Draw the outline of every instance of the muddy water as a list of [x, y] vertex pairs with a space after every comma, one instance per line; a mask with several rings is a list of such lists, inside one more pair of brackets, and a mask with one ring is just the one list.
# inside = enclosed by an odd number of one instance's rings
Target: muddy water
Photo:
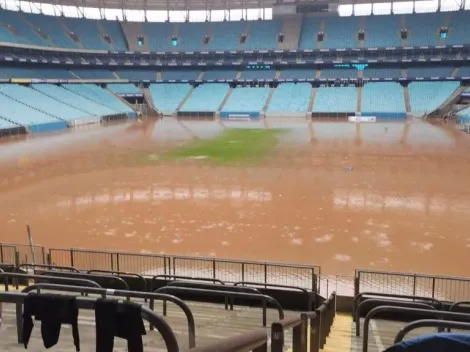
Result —
[[435, 126], [425, 123], [354, 124], [340, 123], [270, 122], [270, 127], [285, 127], [291, 132], [282, 135], [278, 151], [257, 167], [212, 167], [200, 162], [142, 165], [127, 162], [130, 155], [159, 152], [192, 138], [210, 138], [226, 128], [246, 127], [265, 128], [264, 124], [196, 122], [186, 123], [165, 120], [157, 124], [121, 125], [88, 131], [0, 145], [0, 204], [1, 242], [26, 242], [25, 223], [32, 224], [35, 242], [48, 247], [72, 247], [205, 256], [321, 265], [324, 273], [349, 275], [355, 267], [469, 276], [469, 272], [465, 265], [470, 249], [468, 226], [470, 215], [470, 191], [468, 184], [470, 173], [470, 140], [450, 126]]

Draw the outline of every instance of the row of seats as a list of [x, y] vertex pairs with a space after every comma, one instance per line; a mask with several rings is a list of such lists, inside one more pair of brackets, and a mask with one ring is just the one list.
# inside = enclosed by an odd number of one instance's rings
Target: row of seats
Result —
[[59, 79], [114, 79], [147, 80], [163, 79], [168, 80], [192, 80], [201, 79], [206, 80], [229, 79], [273, 79], [277, 78], [288, 79], [323, 78], [331, 79], [340, 78], [371, 78], [434, 77], [470, 77], [470, 67], [439, 66], [435, 67], [390, 68], [367, 68], [362, 71], [346, 68], [338, 68], [317, 70], [313, 69], [285, 69], [277, 71], [273, 69], [259, 70], [241, 70], [227, 69], [202, 71], [188, 70], [172, 70], [162, 71], [152, 70], [120, 69], [113, 71], [102, 69], [90, 69], [76, 68], [69, 70], [58, 68], [44, 68], [38, 69], [26, 67], [0, 67], [0, 78], [36, 78]]
[[93, 117], [113, 115], [125, 113], [131, 113], [133, 110], [105, 89], [95, 85], [66, 85], [60, 86], [49, 84], [36, 84], [29, 87], [15, 84], [0, 84], [0, 115], [2, 122], [1, 128], [7, 128], [4, 121], [10, 121], [20, 125], [30, 126], [63, 121], [81, 120]]
[[[353, 17], [309, 17], [298, 20], [303, 20], [298, 40], [300, 49], [325, 48], [404, 46], [413, 46], [469, 43], [470, 26], [467, 11], [420, 14]], [[83, 48], [101, 50], [128, 50], [128, 45], [138, 48], [138, 38], [125, 38], [127, 22], [60, 17], [0, 10], [0, 41], [45, 46], [53, 46], [77, 49]], [[283, 31], [283, 20], [268, 20], [262, 21], [183, 23], [141, 23], [142, 29], [150, 51], [185, 51], [255, 49], [274, 49], [278, 47], [278, 34]], [[439, 32], [441, 27], [448, 27], [448, 34], [442, 39]], [[408, 37], [402, 41], [400, 32], [404, 29], [408, 29]], [[364, 31], [364, 39], [361, 44], [357, 37], [360, 31]], [[244, 43], [239, 42], [242, 34], [247, 36]], [[324, 33], [323, 39], [318, 41], [318, 32]], [[172, 41], [173, 35], [178, 37], [176, 45]], [[106, 40], [104, 34], [109, 37], [110, 43]], [[77, 36], [78, 40], [74, 39], [72, 33]]]

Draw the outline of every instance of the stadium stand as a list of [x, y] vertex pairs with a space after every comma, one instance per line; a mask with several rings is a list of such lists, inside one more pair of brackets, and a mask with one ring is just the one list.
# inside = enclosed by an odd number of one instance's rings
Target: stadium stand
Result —
[[363, 71], [363, 76], [369, 78], [398, 78], [402, 77], [402, 69], [400, 68], [368, 68], [364, 70]]
[[67, 33], [66, 34], [65, 28], [61, 22], [63, 18], [55, 16], [40, 15], [24, 13], [23, 15], [26, 20], [43, 33], [49, 37], [54, 46], [77, 49], [81, 47], [75, 41], [71, 39]]
[[244, 45], [244, 49], [248, 50], [253, 49], [275, 49], [277, 46], [277, 35], [281, 32], [282, 22], [278, 20], [274, 20], [266, 21], [256, 20], [258, 21], [248, 21], [249, 29], [249, 35]]
[[276, 74], [276, 70], [243, 70], [245, 71], [241, 71], [241, 74], [240, 79], [274, 79]]
[[152, 84], [149, 88], [154, 104], [158, 110], [166, 114], [171, 114], [175, 112], [179, 105], [184, 99], [190, 91], [191, 87], [189, 84]]
[[126, 42], [122, 32], [121, 25], [118, 21], [106, 20], [98, 20], [97, 23], [99, 28], [100, 28], [104, 31], [100, 34], [106, 34], [110, 37], [111, 41], [110, 49], [113, 50], [124, 51], [128, 50]]
[[423, 114], [430, 113], [437, 109], [459, 86], [459, 82], [413, 82], [408, 85], [412, 112], [422, 115]]
[[463, 77], [470, 77], [470, 67], [466, 66], [468, 67], [460, 67], [459, 69], [458, 76]]
[[116, 79], [116, 77], [110, 70], [102, 69], [91, 69], [77, 68], [73, 68], [72, 71], [74, 74], [80, 78], [85, 79]]
[[104, 115], [109, 115], [123, 113], [129, 113], [133, 111], [130, 107], [122, 102], [114, 96], [109, 92], [96, 85], [92, 84], [71, 84], [69, 85], [64, 85], [64, 89], [65, 88], [77, 94], [94, 102], [103, 106], [106, 110], [110, 110]]
[[253, 87], [255, 88], [247, 87], [236, 87], [233, 91], [230, 97], [225, 104], [221, 112], [235, 112], [254, 113], [258, 113], [262, 111], [264, 105], [269, 94], [270, 89], [266, 87]]
[[365, 24], [365, 34], [364, 47], [370, 48], [371, 47], [398, 47], [402, 46], [402, 42], [400, 36], [401, 20], [401, 16], [390, 15], [386, 16], [369, 16], [363, 17]]
[[363, 115], [372, 115], [377, 117], [392, 118], [402, 118], [406, 117], [406, 111], [402, 86], [398, 83], [386, 82], [378, 82], [376, 83], [369, 83], [364, 85], [362, 93], [362, 111]]
[[228, 79], [235, 79], [238, 73], [238, 70], [228, 70], [226, 69], [222, 70], [212, 69], [214, 70], [209, 70], [205, 71], [203, 75], [203, 79], [207, 80]]
[[407, 77], [447, 77], [451, 76], [452, 71], [454, 67], [448, 66], [441, 66], [437, 67], [418, 67], [408, 68], [407, 71]]
[[322, 69], [320, 75], [321, 78], [357, 78], [357, 70], [355, 69]]
[[99, 21], [80, 18], [68, 18], [64, 21], [68, 29], [79, 36], [80, 41], [82, 45], [88, 49], [97, 50], [109, 50], [110, 46], [105, 41], [100, 32], [97, 26]]
[[236, 22], [228, 22], [214, 23], [212, 24], [211, 39], [208, 44], [207, 47], [208, 50], [237, 50], [239, 47], [239, 43], [240, 37], [245, 31], [246, 25], [246, 21], [238, 21]]
[[41, 69], [36, 68], [24, 67], [0, 67], [0, 77], [11, 78], [33, 78], [56, 79], [72, 79], [76, 78], [68, 70], [59, 68], [49, 68], [41, 67]]
[[299, 49], [310, 49], [317, 48], [317, 34], [320, 30], [321, 26], [321, 20], [316, 18], [305, 18], [303, 22], [299, 43]]
[[221, 83], [215, 83], [213, 84], [203, 84], [194, 89], [191, 95], [185, 102], [179, 111], [196, 112], [216, 112], [221, 104], [229, 89], [229, 85]]
[[312, 89], [311, 85], [308, 83], [299, 83], [295, 84], [291, 83], [282, 83], [275, 90], [267, 110], [268, 113], [276, 112], [281, 113], [303, 112], [303, 113], [307, 112]]
[[190, 70], [169, 70], [167, 71], [162, 71], [162, 79], [167, 80], [193, 80], [197, 79], [200, 73], [200, 71]]
[[411, 46], [438, 45], [439, 41], [439, 36], [438, 32], [440, 28], [444, 25], [444, 18], [443, 14], [439, 13], [430, 13], [428, 14], [421, 14], [405, 15], [405, 19], [406, 27], [409, 31], [409, 35], [407, 40], [407, 44]]
[[[149, 44], [150, 50], [155, 51], [171, 51], [178, 50], [171, 46], [171, 36], [176, 34], [173, 29], [175, 24], [171, 23], [152, 23], [148, 22], [143, 24], [144, 31], [146, 36], [149, 40]], [[158, 35], [154, 34], [158, 33]]]
[[338, 17], [325, 18], [325, 38], [322, 43], [322, 47], [331, 49], [334, 48], [354, 48], [359, 46], [357, 39], [357, 32], [359, 28], [359, 18], [355, 17], [346, 17], [342, 18]]
[[113, 92], [119, 94], [136, 94], [141, 93], [140, 89], [133, 84], [109, 84], [108, 83], [107, 88]]
[[319, 87], [316, 93], [313, 108], [313, 112], [318, 113], [349, 113], [356, 112], [357, 108], [357, 87]]
[[311, 69], [284, 69], [280, 71], [280, 78], [286, 79], [313, 78], [315, 77], [317, 70]]
[[201, 23], [182, 23], [178, 25], [178, 43], [176, 47], [172, 47], [171, 51], [172, 50], [183, 51], [202, 51], [203, 47], [203, 40], [205, 36], [209, 33], [209, 22], [205, 22]]
[[157, 78], [157, 74], [156, 70], [146, 69], [148, 70], [136, 69], [118, 69], [116, 72], [119, 77], [123, 79], [145, 80], [154, 80]]
[[47, 39], [45, 39], [38, 34], [30, 27], [25, 23], [23, 19], [22, 14], [18, 12], [2, 10], [0, 8], [0, 41], [5, 42], [10, 42], [14, 43], [35, 45], [46, 46], [50, 45]]
[[470, 25], [468, 19], [468, 12], [462, 11], [458, 11], [460, 12], [455, 12], [448, 15], [451, 17], [449, 29], [449, 32], [445, 39], [445, 44], [448, 45], [460, 44], [468, 42], [468, 34], [470, 30]]

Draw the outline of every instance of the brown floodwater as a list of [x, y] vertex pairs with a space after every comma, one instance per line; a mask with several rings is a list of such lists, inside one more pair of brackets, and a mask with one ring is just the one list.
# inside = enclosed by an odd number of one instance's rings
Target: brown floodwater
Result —
[[[465, 264], [470, 254], [468, 227], [470, 216], [470, 138], [449, 125], [434, 125], [419, 121], [408, 123], [364, 123], [360, 125], [346, 122], [273, 122], [269, 124], [200, 122], [177, 123], [174, 119], [156, 123], [128, 124], [0, 143], [0, 242], [27, 243], [25, 224], [32, 225], [34, 243], [49, 247], [70, 247], [201, 256], [320, 265], [324, 274], [350, 275], [355, 268], [362, 268], [469, 276], [469, 270]], [[284, 127], [290, 131], [282, 135], [277, 151], [258, 165], [247, 167], [214, 167], [204, 161], [135, 163], [129, 161], [137, 155], [157, 154], [194, 138], [209, 138], [227, 127]]]

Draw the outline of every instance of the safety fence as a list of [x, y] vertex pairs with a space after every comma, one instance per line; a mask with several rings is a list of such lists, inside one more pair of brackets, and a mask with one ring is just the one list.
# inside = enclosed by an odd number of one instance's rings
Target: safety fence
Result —
[[417, 296], [429, 297], [445, 301], [460, 301], [470, 299], [470, 278], [416, 274], [410, 273], [392, 272], [388, 272], [365, 270], [355, 270], [354, 295], [364, 292], [371, 292]]

